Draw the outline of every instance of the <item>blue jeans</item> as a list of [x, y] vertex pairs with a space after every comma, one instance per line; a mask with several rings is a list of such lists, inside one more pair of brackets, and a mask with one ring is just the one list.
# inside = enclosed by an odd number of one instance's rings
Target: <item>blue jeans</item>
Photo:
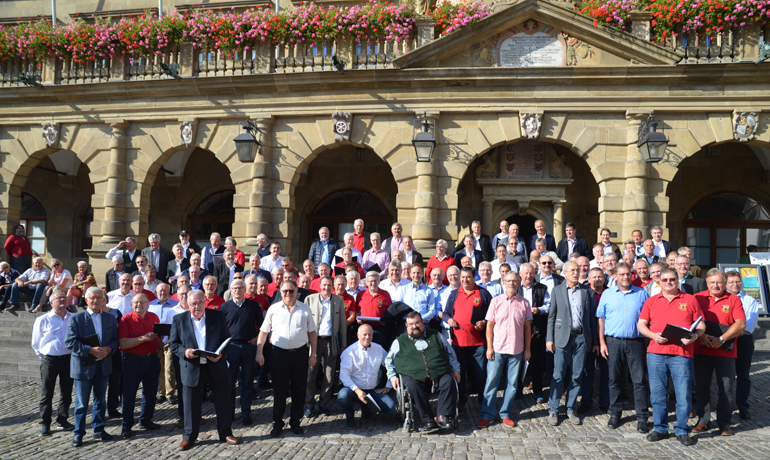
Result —
[[160, 363], [157, 353], [147, 357], [134, 355], [128, 352], [123, 352], [123, 383], [122, 406], [123, 414], [122, 431], [130, 430], [134, 424], [134, 411], [136, 396], [140, 382], [142, 386], [141, 412], [138, 422], [143, 425], [147, 422], [151, 422], [154, 414], [160, 369]]
[[[363, 404], [354, 391], [347, 387], [343, 387], [338, 393], [337, 401], [345, 414], [348, 420], [353, 420], [357, 403], [361, 408], [363, 416], [366, 410], [371, 416], [376, 410], [371, 403]], [[382, 414], [393, 414], [396, 410], [396, 404], [393, 398], [388, 393], [382, 394], [378, 393], [372, 390], [363, 390], [367, 393], [370, 394], [380, 407]]]
[[75, 436], [84, 437], [86, 430], [86, 419], [89, 401], [92, 390], [94, 400], [92, 414], [92, 427], [95, 433], [102, 433], [104, 430], [106, 403], [106, 392], [108, 380], [108, 376], [102, 374], [101, 370], [101, 366], [97, 363], [95, 377], [89, 380], [81, 379], [74, 379], [76, 398], [74, 414], [75, 427], [74, 432]]
[[495, 412], [497, 408], [497, 396], [498, 388], [502, 375], [505, 369], [507, 380], [507, 385], [505, 389], [503, 402], [499, 412], [500, 418], [511, 418], [514, 400], [517, 389], [518, 377], [523, 356], [522, 352], [516, 355], [502, 354], [495, 352], [494, 361], [488, 361], [487, 366], [487, 376], [486, 385], [484, 391], [484, 397], [481, 408], [481, 415], [483, 419], [494, 420]]
[[[580, 334], [571, 334], [567, 344], [564, 348], [555, 347], [554, 362], [554, 368], [549, 397], [549, 412], [554, 414], [558, 413], [561, 397], [564, 391], [566, 381], [567, 396], [566, 403], [566, 413], [575, 412], [577, 404], [577, 398], [580, 391], [580, 383], [586, 356], [586, 348], [585, 339], [582, 333]], [[566, 373], [571, 368], [570, 376]]]
[[15, 283], [11, 286], [10, 299], [10, 303], [13, 305], [19, 305], [19, 294], [22, 292], [33, 296], [32, 302], [32, 306], [37, 306], [45, 293], [48, 286], [46, 283], [41, 283], [30, 286], [20, 287]]
[[653, 410], [654, 430], [663, 433], [668, 433], [668, 419], [667, 396], [668, 382], [670, 377], [675, 391], [676, 399], [676, 415], [677, 419], [674, 429], [676, 435], [688, 434], [691, 430], [688, 425], [689, 415], [692, 408], [692, 387], [694, 372], [694, 360], [676, 355], [668, 355], [648, 353], [647, 357], [650, 391], [650, 398]]

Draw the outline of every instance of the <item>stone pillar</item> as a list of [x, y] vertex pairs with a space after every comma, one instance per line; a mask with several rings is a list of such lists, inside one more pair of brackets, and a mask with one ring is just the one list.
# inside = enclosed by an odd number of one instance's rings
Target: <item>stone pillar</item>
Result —
[[642, 121], [648, 119], [649, 113], [642, 111], [629, 111], [625, 114], [628, 121], [627, 138], [628, 145], [627, 150], [627, 159], [625, 167], [625, 195], [623, 205], [623, 227], [621, 231], [619, 241], [629, 237], [634, 229], [640, 229], [646, 236], [647, 232], [647, 204], [648, 200], [647, 191], [647, 164], [643, 161], [642, 156], [637, 147], [638, 131]]
[[482, 225], [482, 229], [488, 233], [493, 234], [491, 229], [495, 229], [497, 227], [493, 221], [493, 208], [495, 199], [491, 198], [485, 198], [482, 200], [483, 204]]
[[552, 201], [553, 209], [553, 226], [552, 233], [557, 241], [558, 241], [563, 237], [564, 233], [564, 211], [563, 207], [567, 200], [560, 201]]
[[417, 30], [417, 46], [418, 48], [426, 45], [434, 41], [436, 21], [430, 16], [419, 16], [415, 23]]
[[653, 17], [652, 13], [637, 10], [630, 12], [631, 28], [631, 34], [635, 37], [647, 41], [651, 39], [650, 35], [651, 29], [651, 21]]
[[271, 199], [272, 189], [271, 175], [269, 167], [272, 163], [272, 156], [271, 145], [273, 120], [272, 116], [267, 115], [254, 120], [258, 128], [262, 132], [261, 139], [262, 146], [261, 153], [258, 152], [252, 165], [252, 190], [249, 200], [249, 220], [247, 224], [247, 237], [244, 246], [256, 248], [257, 244], [256, 237], [261, 233], [268, 235], [274, 234], [271, 221], [272, 213]]
[[[435, 240], [439, 239], [437, 182], [438, 160], [434, 152], [434, 156], [430, 162], [416, 162], [417, 185], [415, 193], [415, 221], [412, 227], [412, 237], [419, 250], [435, 246]], [[428, 112], [426, 116], [438, 125], [439, 112]], [[416, 118], [422, 115], [415, 113]], [[404, 147], [412, 150], [411, 146]], [[435, 150], [438, 151], [438, 145]]]
[[126, 197], [127, 191], [126, 166], [126, 154], [128, 122], [121, 121], [109, 124], [112, 130], [112, 137], [110, 141], [110, 150], [109, 163], [107, 167], [107, 190], [104, 197], [104, 219], [101, 223], [101, 233], [100, 244], [113, 245], [127, 236], [126, 221]]

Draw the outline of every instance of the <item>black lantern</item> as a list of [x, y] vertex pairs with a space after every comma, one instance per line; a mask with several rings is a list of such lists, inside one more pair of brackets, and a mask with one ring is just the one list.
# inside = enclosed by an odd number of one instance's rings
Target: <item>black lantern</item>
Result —
[[430, 162], [436, 145], [435, 132], [435, 120], [428, 120], [427, 113], [424, 113], [422, 120], [418, 119], [415, 119], [413, 125], [413, 137], [412, 141], [416, 155], [417, 162]]
[[[257, 153], [262, 153], [262, 147], [261, 143], [262, 133], [253, 121], [247, 120], [245, 125], [243, 126], [244, 132], [237, 136], [234, 140], [238, 157], [241, 162], [247, 163], [254, 162]], [[256, 138], [253, 133], [255, 131], [259, 134]]]
[[654, 119], [654, 112], [651, 112], [649, 117], [646, 121], [642, 122], [639, 129], [637, 145], [645, 163], [658, 163], [663, 159], [667, 145], [669, 141], [664, 134], [656, 131], [657, 123]]

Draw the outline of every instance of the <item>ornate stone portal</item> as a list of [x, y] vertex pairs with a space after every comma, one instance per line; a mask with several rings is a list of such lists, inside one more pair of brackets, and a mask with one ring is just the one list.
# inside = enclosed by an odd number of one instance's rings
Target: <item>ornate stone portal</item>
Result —
[[483, 188], [483, 228], [495, 228], [495, 213], [515, 207], [520, 215], [533, 214], [534, 209], [551, 209], [550, 215], [536, 215], [546, 221], [546, 226], [551, 227], [554, 235], [561, 235], [563, 231], [563, 206], [566, 201], [566, 187], [573, 183], [572, 170], [565, 163], [565, 158], [557, 153], [550, 144], [528, 140], [505, 144], [488, 153], [483, 164], [476, 169], [477, 183]]

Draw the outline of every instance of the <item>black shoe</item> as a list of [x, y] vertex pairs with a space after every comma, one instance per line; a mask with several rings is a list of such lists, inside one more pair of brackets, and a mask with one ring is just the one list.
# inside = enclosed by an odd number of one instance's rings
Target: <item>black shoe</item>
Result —
[[305, 431], [301, 426], [295, 426], [291, 427], [291, 429], [294, 434], [300, 436], [304, 435]]
[[321, 405], [323, 406], [320, 406], [320, 411], [319, 409], [320, 414], [326, 416], [330, 415], [331, 411], [329, 407], [325, 405]]
[[7, 306], [8, 302], [6, 301], [2, 301], [4, 302], [0, 302], [0, 311], [5, 310]]
[[274, 438], [276, 438], [280, 436], [282, 431], [282, 428], [274, 425], [271, 431], [270, 432], [270, 436]]
[[586, 405], [581, 404], [576, 411], [581, 414], [591, 411], [591, 405], [586, 404]]
[[454, 426], [452, 417], [448, 416], [439, 415], [436, 419], [436, 423], [440, 428], [445, 429], [450, 429]]
[[62, 421], [57, 422], [58, 426], [64, 430], [67, 431], [73, 431], [75, 427], [73, 427], [75, 426], [66, 420], [62, 420]]
[[245, 426], [249, 426], [252, 424], [252, 420], [249, 414], [244, 414], [243, 417], [243, 425]]
[[75, 436], [73, 437], [72, 446], [75, 447], [82, 447], [83, 444], [81, 436]]
[[111, 418], [122, 418], [122, 413], [117, 410], [113, 410], [108, 412], [108, 417]]
[[419, 433], [420, 432], [426, 433], [435, 431], [439, 429], [439, 427], [434, 420], [431, 419], [423, 423], [418, 429]]
[[162, 395], [158, 395], [156, 399], [156, 403], [160, 404], [166, 401], [166, 397]]
[[639, 420], [638, 422], [637, 420], [637, 432], [642, 433], [647, 433], [651, 430], [650, 429], [646, 421]]
[[309, 406], [305, 408], [304, 413], [304, 417], [308, 418], [312, 418], [313, 416], [313, 408]]
[[351, 431], [356, 429], [356, 425], [354, 419], [348, 419], [346, 420], [346, 424], [345, 426], [347, 430], [351, 430]]
[[178, 399], [176, 395], [169, 397], [168, 400], [171, 404], [175, 405], [178, 404]]
[[161, 428], [161, 425], [151, 421], [150, 421], [143, 423], [139, 425], [144, 428], [146, 430], [157, 430]]
[[608, 422], [607, 426], [612, 429], [617, 429], [620, 425], [620, 417], [616, 416], [611, 416]]
[[99, 439], [103, 441], [109, 441], [114, 439], [114, 437], [110, 434], [105, 431], [106, 432], [96, 433], [94, 434], [95, 438]]
[[50, 436], [51, 434], [50, 426], [51, 425], [43, 424], [38, 434], [40, 436]]
[[741, 419], [747, 420], [751, 419], [751, 415], [749, 409], [743, 409], [739, 410], [739, 415]]
[[133, 430], [129, 429], [126, 429], [122, 431], [120, 436], [124, 439], [128, 439], [134, 436], [134, 434]]
[[647, 441], [654, 442], [669, 438], [669, 433], [663, 433], [656, 431], [651, 431], [646, 437]]
[[696, 444], [697, 440], [696, 438], [690, 437], [690, 436], [686, 434], [682, 434], [682, 435], [677, 436], [677, 438], [682, 445], [687, 446], [691, 446], [695, 444]]
[[[17, 311], [21, 308], [17, 305], [12, 305], [5, 310], [9, 312]], [[73, 443], [74, 445], [74, 440]], [[82, 443], [81, 444], [82, 446]]]
[[604, 414], [608, 412], [609, 408], [609, 406], [606, 406], [600, 405], [599, 408], [600, 413]]

